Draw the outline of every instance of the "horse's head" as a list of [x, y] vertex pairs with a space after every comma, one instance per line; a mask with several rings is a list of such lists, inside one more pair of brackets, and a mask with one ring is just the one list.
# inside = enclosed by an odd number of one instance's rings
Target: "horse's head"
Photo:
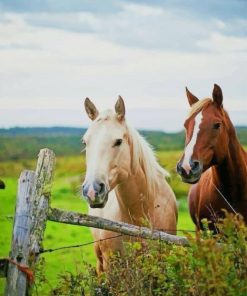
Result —
[[223, 109], [222, 100], [223, 102], [223, 97], [221, 88], [215, 84], [213, 90], [212, 99], [206, 99], [200, 100], [186, 89], [187, 96], [191, 109], [189, 116], [185, 122], [186, 136], [186, 143], [183, 155], [177, 165], [177, 171], [181, 176], [183, 181], [189, 183], [193, 184], [198, 182], [203, 172], [213, 165], [220, 163], [226, 157], [229, 139], [226, 131], [227, 127], [226, 122], [227, 115]]
[[100, 114], [94, 104], [87, 98], [85, 101], [85, 108], [88, 115], [93, 122], [83, 137], [83, 142], [86, 146], [86, 176], [82, 188], [83, 194], [89, 203], [90, 207], [95, 208], [103, 208], [108, 200], [108, 193], [118, 184], [126, 179], [130, 171], [131, 162], [130, 155], [131, 155], [129, 141], [127, 135], [127, 127], [125, 121], [125, 107], [123, 99], [119, 96], [115, 106], [115, 111], [108, 110]]

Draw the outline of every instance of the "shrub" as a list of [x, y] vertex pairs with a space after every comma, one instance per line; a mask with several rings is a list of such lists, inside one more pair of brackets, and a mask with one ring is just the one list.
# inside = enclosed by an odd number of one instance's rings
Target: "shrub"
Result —
[[[85, 295], [129, 295], [133, 296], [138, 295], [166, 295], [217, 296], [232, 296], [242, 296], [247, 295], [247, 228], [242, 218], [243, 217], [226, 214], [226, 218], [218, 223], [219, 234], [214, 235], [207, 230], [199, 233], [195, 236], [186, 234], [190, 242], [190, 247], [177, 246], [157, 241], [148, 241], [144, 249], [139, 242], [131, 243], [126, 243], [125, 247], [126, 251], [124, 255], [116, 254], [112, 255], [107, 274], [103, 274], [99, 277], [97, 277], [94, 270], [91, 266], [85, 265], [84, 269], [88, 272], [75, 275], [69, 274], [61, 276], [59, 286], [50, 295], [82, 295], [82, 288]], [[67, 294], [62, 293], [63, 289]]]

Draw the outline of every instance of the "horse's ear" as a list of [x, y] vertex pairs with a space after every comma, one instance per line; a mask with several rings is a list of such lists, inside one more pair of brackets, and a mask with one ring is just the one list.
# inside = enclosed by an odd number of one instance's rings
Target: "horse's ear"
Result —
[[190, 92], [186, 86], [186, 93], [188, 100], [188, 101], [190, 105], [191, 106], [200, 100]]
[[95, 120], [99, 113], [97, 109], [94, 104], [93, 104], [89, 98], [86, 98], [84, 103], [85, 109], [88, 115], [91, 120]]
[[219, 106], [217, 107], [222, 107], [223, 98], [223, 94], [221, 89], [220, 86], [219, 86], [216, 84], [214, 84], [214, 87], [212, 95], [214, 102]]
[[118, 99], [115, 105], [115, 112], [116, 110], [117, 117], [120, 121], [124, 120], [125, 116], [125, 106], [123, 98], [120, 96], [118, 96]]

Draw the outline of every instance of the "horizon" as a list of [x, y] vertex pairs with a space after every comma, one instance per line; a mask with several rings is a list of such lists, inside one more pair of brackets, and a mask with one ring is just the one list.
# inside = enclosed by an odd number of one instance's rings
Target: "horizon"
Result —
[[[68, 129], [83, 130], [87, 130], [88, 128], [88, 126], [84, 126], [80, 127], [76, 126], [14, 126], [5, 128], [0, 127], [0, 131], [8, 131], [16, 129], [48, 129], [46, 130], [53, 129]], [[175, 134], [185, 132], [185, 129], [183, 129], [175, 131], [169, 131], [157, 129], [144, 129], [140, 128], [136, 129], [139, 131], [156, 132], [162, 132], [168, 134]], [[237, 129], [246, 128], [247, 130], [247, 125], [234, 125], [234, 128]], [[1, 137], [1, 133], [0, 135]]]

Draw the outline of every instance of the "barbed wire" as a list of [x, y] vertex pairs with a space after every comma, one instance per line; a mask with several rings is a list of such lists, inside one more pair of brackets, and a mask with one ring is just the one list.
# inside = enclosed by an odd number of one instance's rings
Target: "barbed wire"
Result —
[[65, 249], [74, 248], [82, 247], [94, 244], [95, 243], [101, 242], [116, 238], [123, 236], [124, 236], [124, 234], [120, 234], [115, 236], [114, 236], [103, 239], [101, 239], [93, 241], [88, 242], [81, 244], [65, 246], [52, 249], [48, 249], [40, 250], [39, 254], [48, 253]]
[[[76, 248], [88, 246], [93, 244], [121, 237], [125, 236], [129, 236], [138, 238], [142, 238], [137, 236], [129, 234], [128, 235], [124, 234], [119, 234], [117, 235], [102, 239], [91, 241], [85, 243], [73, 245], [64, 246], [55, 248], [45, 249], [41, 249], [38, 254], [40, 254], [49, 253], [66, 249]], [[197, 230], [181, 229], [159, 229], [159, 231], [168, 232], [176, 232], [191, 233], [195, 233], [199, 232]], [[10, 221], [14, 219], [14, 216], [10, 215], [1, 216], [0, 214], [0, 219], [1, 221], [1, 217]], [[144, 238], [147, 240], [152, 240], [152, 238]]]
[[[80, 244], [66, 246], [50, 249], [48, 249], [40, 250], [39, 254], [48, 253], [65, 249], [76, 248], [82, 247], [105, 241], [112, 239], [119, 238], [117, 237], [129, 236], [138, 238], [142, 238], [137, 236], [129, 234], [128, 235], [122, 234], [118, 234], [120, 235], [113, 236], [103, 239], [96, 240]], [[178, 230], [160, 230], [165, 232], [169, 231], [170, 232], [176, 232], [174, 231], [181, 232], [189, 232], [196, 233], [196, 230], [185, 230], [182, 229]], [[147, 240], [152, 240], [152, 238], [144, 238]]]

